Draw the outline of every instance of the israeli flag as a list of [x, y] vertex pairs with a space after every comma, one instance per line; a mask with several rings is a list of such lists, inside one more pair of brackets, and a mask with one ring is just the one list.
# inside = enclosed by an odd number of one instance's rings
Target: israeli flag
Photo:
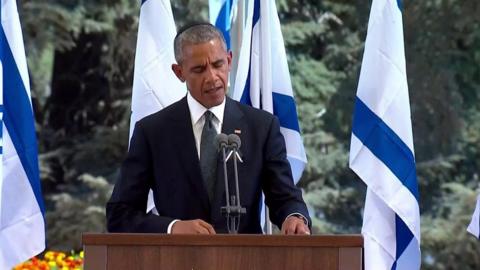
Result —
[[14, 266], [42, 252], [45, 248], [45, 234], [44, 205], [40, 185], [36, 135], [35, 136], [34, 117], [31, 101], [29, 79], [21, 28], [15, 0], [2, 0], [0, 6], [0, 87], [0, 115], [2, 126], [0, 130], [0, 154], [1, 158], [0, 167], [0, 269], [10, 269]]
[[[143, 0], [141, 6], [135, 60], [134, 74], [132, 96], [132, 110], [130, 124], [130, 139], [136, 122], [145, 117], [158, 111], [179, 100], [186, 95], [186, 90], [185, 85], [178, 80], [171, 69], [171, 65], [175, 62], [173, 42], [176, 34], [176, 28], [171, 7], [170, 0]], [[150, 190], [148, 203], [147, 212], [154, 208], [152, 193]]]
[[287, 154], [295, 183], [300, 179], [307, 161], [306, 155], [300, 130], [295, 103], [281, 28], [274, 0], [253, 0], [248, 2], [246, 24], [240, 51], [238, 66], [232, 96], [236, 100], [248, 105], [265, 110], [277, 116], [280, 122], [280, 130], [286, 142]]
[[209, 0], [209, 13], [210, 23], [214, 25], [221, 30], [224, 36], [225, 40], [227, 44], [227, 48], [230, 49], [231, 48], [230, 39], [230, 32], [232, 20], [233, 8], [236, 4], [237, 0]]
[[361, 71], [358, 85], [352, 131], [350, 154], [350, 167], [367, 184], [367, 193], [365, 205], [362, 232], [364, 240], [366, 270], [381, 269], [415, 270], [420, 268], [421, 263], [420, 242], [420, 224], [419, 195], [417, 183], [406, 69], [404, 47], [401, 4], [401, 0], [373, 0], [370, 16]]
[[467, 229], [467, 231], [474, 235], [476, 237], [480, 239], [480, 194], [477, 198], [477, 201], [475, 210], [473, 214], [472, 219]]

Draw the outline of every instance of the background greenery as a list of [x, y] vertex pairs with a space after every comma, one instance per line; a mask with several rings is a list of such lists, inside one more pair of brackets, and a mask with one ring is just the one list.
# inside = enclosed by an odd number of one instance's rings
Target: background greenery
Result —
[[[81, 248], [80, 233], [89, 231], [100, 232], [105, 230], [104, 208], [127, 148], [133, 66], [140, 1], [130, 0], [21, 0], [19, 5], [29, 65], [39, 141], [42, 185], [47, 207], [48, 248], [67, 250]], [[426, 0], [404, 2], [404, 24], [407, 64], [419, 185], [421, 196], [423, 269], [480, 269], [480, 243], [465, 232], [479, 192], [480, 144], [480, 2], [473, 0]], [[371, 1], [324, 0], [276, 0], [279, 11], [309, 164], [300, 183], [310, 208], [316, 233], [360, 233], [365, 186], [348, 168], [348, 153], [353, 107]], [[182, 25], [186, 19], [207, 19], [208, 0], [171, 0], [177, 25]]]

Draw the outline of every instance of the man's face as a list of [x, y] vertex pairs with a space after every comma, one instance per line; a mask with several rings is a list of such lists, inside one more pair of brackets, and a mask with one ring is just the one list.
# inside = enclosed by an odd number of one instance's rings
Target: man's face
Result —
[[185, 81], [190, 94], [201, 104], [206, 108], [210, 108], [218, 105], [222, 103], [225, 97], [228, 80], [228, 74], [230, 70], [232, 56], [222, 48], [221, 41], [215, 39], [207, 42], [195, 45], [185, 45], [183, 48], [183, 61], [178, 64], [173, 64], [172, 68], [176, 75], [182, 82]]

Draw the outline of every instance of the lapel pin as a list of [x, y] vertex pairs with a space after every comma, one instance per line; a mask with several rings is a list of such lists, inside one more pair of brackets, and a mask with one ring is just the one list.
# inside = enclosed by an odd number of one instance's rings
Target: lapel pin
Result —
[[239, 129], [235, 129], [234, 132], [236, 134], [241, 134], [241, 130]]

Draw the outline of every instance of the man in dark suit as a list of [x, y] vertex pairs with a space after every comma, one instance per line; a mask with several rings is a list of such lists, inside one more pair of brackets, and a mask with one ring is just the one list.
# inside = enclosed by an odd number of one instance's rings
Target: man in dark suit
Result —
[[[208, 157], [209, 147], [214, 147], [211, 136], [207, 138], [208, 133], [238, 134], [242, 143], [240, 150], [243, 162], [238, 165], [240, 199], [247, 212], [240, 220], [239, 233], [261, 233], [260, 216], [261, 192], [263, 191], [270, 210], [270, 219], [286, 234], [309, 234], [310, 219], [300, 191], [293, 183], [290, 166], [286, 158], [285, 142], [280, 132], [278, 119], [269, 113], [241, 104], [225, 96], [232, 57], [227, 51], [225, 41], [220, 31], [210, 24], [203, 23], [187, 27], [179, 31], [174, 43], [176, 63], [171, 66], [178, 79], [187, 84], [188, 93], [186, 97], [166, 108], [139, 121], [135, 127], [127, 157], [122, 166], [120, 176], [116, 184], [111, 198], [107, 205], [107, 226], [109, 232], [141, 232], [213, 234], [217, 232], [226, 233], [226, 219], [219, 210], [225, 205], [224, 180], [221, 160], [216, 153], [212, 159]], [[148, 189], [152, 189], [158, 215], [146, 212]]]

